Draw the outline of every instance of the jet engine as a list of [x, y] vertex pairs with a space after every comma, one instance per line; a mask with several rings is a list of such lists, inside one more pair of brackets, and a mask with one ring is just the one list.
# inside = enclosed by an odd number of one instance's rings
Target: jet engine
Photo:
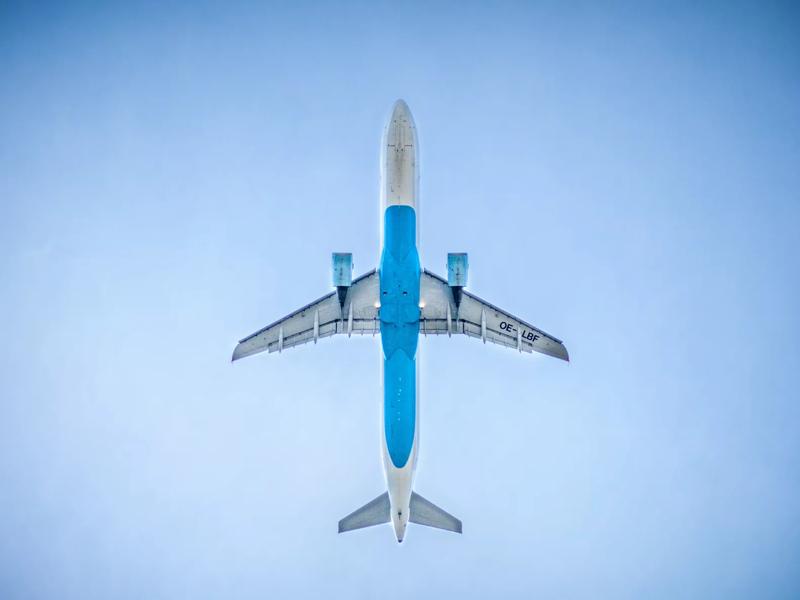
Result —
[[447, 266], [447, 273], [448, 285], [451, 287], [456, 307], [460, 307], [462, 289], [467, 285], [468, 269], [468, 253], [448, 253]]
[[352, 283], [353, 264], [352, 257], [352, 253], [332, 253], [332, 273], [333, 285], [337, 290], [340, 306], [344, 307], [347, 291]]

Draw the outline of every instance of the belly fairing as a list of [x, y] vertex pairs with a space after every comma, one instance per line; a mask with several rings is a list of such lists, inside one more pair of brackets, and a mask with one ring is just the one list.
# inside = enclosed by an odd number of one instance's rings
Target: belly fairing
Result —
[[420, 261], [416, 245], [416, 214], [411, 206], [392, 205], [384, 212], [384, 246], [380, 267], [381, 310], [381, 340], [384, 359], [384, 422], [386, 443], [391, 460], [395, 467], [402, 468], [407, 462], [413, 446], [416, 415], [416, 369], [415, 360], [418, 340], [420, 315], [419, 302]]

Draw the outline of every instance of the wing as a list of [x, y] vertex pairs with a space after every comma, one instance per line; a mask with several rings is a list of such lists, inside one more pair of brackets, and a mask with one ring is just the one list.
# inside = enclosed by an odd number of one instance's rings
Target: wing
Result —
[[527, 352], [538, 352], [568, 361], [569, 357], [566, 349], [562, 342], [556, 338], [487, 302], [467, 292], [462, 290], [460, 305], [457, 310], [452, 289], [443, 278], [426, 270], [421, 274], [421, 302], [424, 306], [421, 311], [420, 332], [426, 334], [464, 334], [519, 350]]
[[377, 304], [379, 300], [379, 279], [376, 270], [356, 278], [348, 289], [342, 305], [337, 291], [332, 292], [241, 340], [235, 348], [232, 359], [236, 360], [264, 351], [274, 352], [326, 337], [339, 333], [374, 334], [380, 331]]

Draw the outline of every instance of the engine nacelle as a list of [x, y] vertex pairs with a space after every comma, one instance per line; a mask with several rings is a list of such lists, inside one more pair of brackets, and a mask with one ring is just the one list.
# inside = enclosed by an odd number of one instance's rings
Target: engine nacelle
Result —
[[343, 308], [348, 288], [352, 285], [353, 264], [352, 257], [352, 253], [332, 253], [332, 273], [333, 285], [336, 287], [340, 304]]
[[457, 309], [460, 305], [463, 289], [467, 284], [468, 272], [468, 257], [467, 253], [448, 253], [447, 268], [447, 275], [448, 285], [452, 288], [453, 296]]
[[352, 253], [332, 253], [332, 265], [333, 285], [336, 287], [349, 287], [352, 283], [352, 276], [353, 268]]
[[468, 253], [448, 253], [447, 268], [447, 274], [448, 284], [452, 287], [466, 287], [468, 274]]

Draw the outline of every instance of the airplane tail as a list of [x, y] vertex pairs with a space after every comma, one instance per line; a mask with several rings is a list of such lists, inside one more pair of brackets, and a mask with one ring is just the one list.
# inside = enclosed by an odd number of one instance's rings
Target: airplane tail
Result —
[[[459, 533], [462, 533], [462, 522], [415, 492], [412, 492], [410, 502], [410, 512], [409, 521], [413, 523]], [[386, 523], [390, 522], [390, 501], [387, 491], [339, 521], [338, 528], [339, 533]]]

